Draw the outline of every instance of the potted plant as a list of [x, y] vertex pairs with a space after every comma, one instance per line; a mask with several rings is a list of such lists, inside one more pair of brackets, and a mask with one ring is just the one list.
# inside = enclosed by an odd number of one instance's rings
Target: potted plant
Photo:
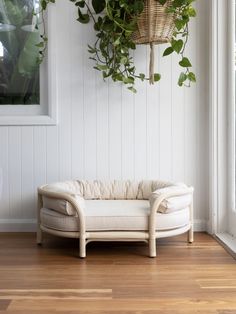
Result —
[[[92, 21], [94, 25], [94, 29], [96, 33], [96, 39], [94, 45], [88, 45], [90, 57], [95, 63], [94, 68], [102, 73], [104, 79], [111, 77], [113, 81], [117, 81], [126, 84], [129, 90], [136, 92], [135, 85], [136, 79], [147, 80], [152, 83], [160, 80], [161, 75], [154, 72], [154, 44], [169, 43], [169, 46], [165, 50], [163, 56], [167, 56], [173, 53], [177, 53], [180, 57], [179, 64], [182, 69], [178, 81], [178, 86], [190, 86], [191, 82], [197, 81], [195, 75], [191, 70], [192, 65], [190, 61], [185, 55], [185, 49], [189, 36], [189, 24], [190, 18], [196, 16], [196, 12], [192, 5], [195, 0], [92, 0], [70, 0], [78, 9], [78, 16], [77, 20], [81, 23], [86, 24]], [[150, 44], [151, 51], [150, 56], [150, 72], [148, 77], [143, 73], [137, 73], [132, 56], [132, 50], [136, 49], [136, 44]], [[39, 45], [41, 48], [41, 57], [43, 57], [47, 42], [47, 36], [41, 35], [42, 40]], [[48, 4], [56, 2], [53, 0], [41, 0], [42, 14], [46, 9]]]

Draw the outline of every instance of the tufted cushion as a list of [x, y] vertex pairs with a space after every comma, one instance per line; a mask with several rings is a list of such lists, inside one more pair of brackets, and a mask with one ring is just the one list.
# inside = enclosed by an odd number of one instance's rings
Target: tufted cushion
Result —
[[[111, 181], [100, 181], [97, 180], [93, 181], [66, 181], [47, 185], [45, 189], [49, 191], [63, 193], [67, 193], [76, 198], [82, 208], [84, 207], [83, 198], [86, 200], [147, 200], [155, 194], [155, 198], [164, 193], [181, 189], [185, 189], [186, 185], [179, 183], [174, 183], [162, 181], [143, 180], [139, 182], [131, 181], [121, 181], [117, 180]], [[75, 216], [76, 212], [73, 206], [67, 200], [59, 200], [46, 197], [43, 197], [43, 207], [52, 209], [66, 215]], [[169, 198], [168, 200], [164, 200], [158, 210], [163, 213], [178, 210], [187, 207], [191, 203], [192, 195], [188, 195], [175, 198]], [[151, 203], [152, 206], [152, 199], [150, 199]]]
[[[104, 200], [100, 201], [96, 200], [85, 201], [86, 208], [84, 212], [86, 221], [86, 230], [89, 231], [139, 231], [148, 230], [148, 219], [150, 211], [149, 201], [143, 200]], [[54, 229], [64, 231], [79, 231], [78, 217], [71, 216], [67, 216], [45, 208], [41, 209], [41, 222], [43, 226]], [[164, 215], [157, 212], [156, 227], [157, 230], [163, 230], [172, 229], [189, 224], [189, 210], [188, 208]]]
[[121, 181], [117, 180], [111, 181], [100, 181], [96, 180], [94, 181], [78, 181], [79, 187], [80, 185], [79, 191], [85, 199], [108, 199], [112, 200], [133, 199], [148, 200], [151, 193], [157, 189], [167, 187], [173, 184], [169, 182], [157, 181], [153, 181], [149, 180], [137, 182], [133, 181]]

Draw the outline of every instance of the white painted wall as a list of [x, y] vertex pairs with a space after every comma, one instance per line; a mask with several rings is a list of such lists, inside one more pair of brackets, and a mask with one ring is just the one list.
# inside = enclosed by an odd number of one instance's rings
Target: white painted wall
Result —
[[[3, 169], [3, 198], [0, 204], [0, 230], [33, 230], [36, 214], [36, 187], [45, 183], [74, 178], [97, 179], [140, 179], [147, 178], [183, 181], [195, 187], [195, 216], [197, 229], [204, 229], [208, 213], [208, 51], [208, 22], [209, 16], [208, 1], [197, 0], [198, 19], [191, 25], [191, 37], [187, 52], [191, 59], [199, 82], [190, 89], [179, 88], [176, 84], [179, 72], [175, 57], [160, 58], [164, 47], [156, 48], [156, 69], [162, 73], [162, 80], [160, 84], [152, 87], [145, 83], [137, 83], [138, 94], [134, 95], [121, 86], [110, 82], [104, 83], [97, 72], [92, 67], [92, 61], [88, 60], [87, 43], [92, 43], [94, 38], [92, 27], [84, 26], [75, 21], [76, 11], [72, 3], [62, 0], [58, 0], [57, 5], [52, 5], [55, 36], [48, 39], [53, 41], [57, 54], [59, 114], [59, 126], [18, 126], [0, 127], [0, 165]], [[135, 51], [135, 60], [140, 71], [146, 71], [148, 67], [148, 49], [144, 46]]]

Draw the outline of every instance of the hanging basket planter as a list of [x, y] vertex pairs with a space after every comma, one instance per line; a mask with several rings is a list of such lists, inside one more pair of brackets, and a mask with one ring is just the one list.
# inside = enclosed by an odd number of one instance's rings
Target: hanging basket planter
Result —
[[149, 83], [154, 85], [154, 44], [164, 44], [170, 42], [173, 36], [175, 28], [175, 22], [176, 14], [172, 13], [168, 13], [168, 10], [171, 6], [171, 0], [167, 1], [163, 6], [158, 1], [154, 0], [144, 0], [144, 8], [137, 21], [137, 29], [132, 35], [133, 41], [137, 44], [150, 44], [150, 53], [149, 76]]
[[[102, 72], [103, 79], [111, 78], [115, 82], [121, 82], [126, 85], [129, 90], [136, 92], [135, 86], [135, 82], [138, 78], [143, 81], [148, 80], [150, 84], [159, 81], [162, 76], [158, 73], [154, 73], [154, 46], [157, 44], [170, 44], [164, 52], [163, 56], [167, 56], [174, 52], [180, 56], [179, 64], [182, 69], [178, 82], [178, 86], [190, 86], [190, 83], [196, 81], [194, 73], [190, 71], [192, 64], [184, 54], [189, 34], [189, 30], [188, 26], [190, 18], [197, 16], [192, 4], [196, 0], [88, 0], [69, 0], [76, 5], [78, 12], [78, 21], [83, 24], [87, 24], [92, 20], [94, 24], [94, 28], [96, 35], [95, 43], [88, 45], [91, 59], [95, 62], [94, 69]], [[149, 77], [142, 73], [137, 73], [133, 58], [132, 50], [135, 50], [138, 44], [150, 44], [150, 56]], [[41, 49], [41, 61], [43, 58], [47, 43], [47, 38], [45, 32], [41, 36], [42, 41], [38, 44]], [[41, 0], [41, 14], [45, 11], [49, 3], [53, 3], [57, 0]]]
[[142, 12], [139, 16], [137, 22], [137, 30], [133, 33], [132, 37], [133, 41], [137, 44], [148, 44], [152, 43], [157, 44], [162, 44], [170, 42], [172, 38], [175, 27], [175, 19], [176, 15], [172, 13], [168, 13], [167, 11], [171, 4], [170, 0], [164, 5], [161, 5], [158, 1], [154, 0], [144, 0], [144, 8]]

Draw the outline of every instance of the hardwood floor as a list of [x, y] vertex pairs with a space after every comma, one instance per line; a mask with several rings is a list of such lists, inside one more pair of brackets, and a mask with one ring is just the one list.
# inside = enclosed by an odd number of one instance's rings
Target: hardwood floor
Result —
[[236, 314], [236, 261], [211, 237], [203, 233], [196, 233], [194, 244], [187, 244], [185, 236], [158, 240], [158, 257], [153, 259], [147, 257], [148, 248], [145, 244], [121, 243], [92, 243], [87, 246], [87, 258], [82, 260], [74, 256], [78, 251], [78, 241], [71, 239], [56, 238], [48, 236], [41, 248], [35, 244], [35, 234], [0, 234], [0, 314], [47, 314], [51, 313], [80, 314], [206, 314]]

